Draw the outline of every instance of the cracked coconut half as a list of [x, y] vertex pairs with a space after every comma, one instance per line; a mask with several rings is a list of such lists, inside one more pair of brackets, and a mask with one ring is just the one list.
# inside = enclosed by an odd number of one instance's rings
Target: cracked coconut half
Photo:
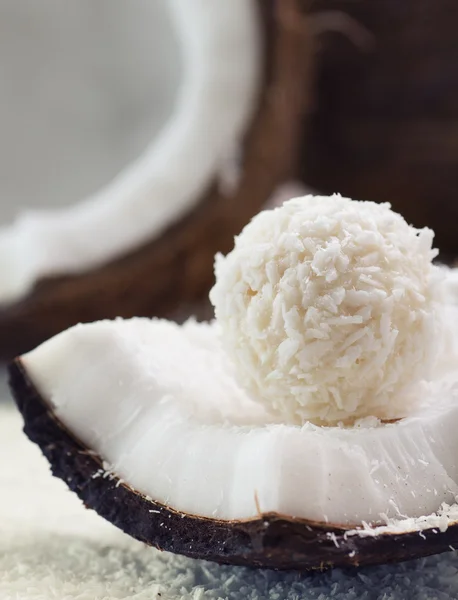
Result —
[[143, 319], [105, 321], [73, 327], [16, 360], [11, 367], [11, 387], [24, 418], [26, 434], [39, 445], [50, 462], [54, 474], [64, 479], [86, 504], [132, 536], [166, 550], [227, 563], [298, 569], [381, 563], [445, 551], [458, 544], [458, 436], [458, 349], [456, 272], [433, 264], [432, 231], [413, 229], [388, 206], [336, 197], [302, 196], [255, 217], [236, 239], [233, 251], [216, 259], [216, 283], [210, 295], [217, 319], [211, 323], [188, 322], [182, 326], [167, 321]]
[[208, 0], [169, 0], [157, 5], [172, 34], [171, 46], [176, 48], [181, 79], [165, 125], [141, 156], [99, 192], [71, 206], [37, 211], [22, 211], [11, 225], [0, 227], [0, 357], [9, 358], [26, 351], [73, 324], [117, 316], [150, 315], [173, 317], [189, 314], [189, 306], [202, 304], [211, 286], [213, 257], [218, 249], [230, 250], [232, 239], [249, 218], [256, 214], [290, 172], [300, 137], [298, 122], [303, 116], [310, 87], [304, 84], [311, 67], [310, 34], [290, 28], [282, 13], [300, 12], [294, 0], [287, 0], [279, 6], [257, 0], [233, 0], [223, 3]]

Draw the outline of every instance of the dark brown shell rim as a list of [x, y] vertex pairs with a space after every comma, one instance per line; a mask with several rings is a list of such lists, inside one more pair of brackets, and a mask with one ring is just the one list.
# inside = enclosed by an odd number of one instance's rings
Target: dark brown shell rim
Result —
[[102, 460], [77, 440], [56, 418], [50, 406], [40, 395], [30, 379], [19, 358], [9, 365], [10, 387], [24, 421], [24, 431], [31, 441], [38, 445], [49, 462], [54, 476], [61, 478], [72, 491], [76, 493], [86, 506], [134, 538], [159, 549], [192, 557], [230, 564], [279, 569], [306, 570], [381, 564], [411, 559], [448, 551], [458, 545], [458, 524], [453, 524], [444, 532], [434, 529], [396, 534], [384, 534], [366, 537], [355, 535], [347, 536], [345, 527], [293, 518], [272, 513], [260, 514], [257, 518], [241, 521], [221, 521], [182, 513], [146, 497], [130, 488], [115, 475], [101, 476]]

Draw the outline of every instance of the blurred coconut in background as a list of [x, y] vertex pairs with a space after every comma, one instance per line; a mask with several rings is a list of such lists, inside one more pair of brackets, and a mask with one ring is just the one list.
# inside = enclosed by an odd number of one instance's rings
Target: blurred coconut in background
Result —
[[309, 87], [300, 84], [311, 77], [311, 39], [307, 32], [291, 30], [284, 12], [300, 14], [296, 1], [288, 0], [278, 6], [258, 0], [236, 0], [223, 4], [208, 0], [133, 0], [127, 3], [120, 0], [70, 0], [62, 4], [54, 0], [0, 0], [0, 173], [1, 208], [0, 249], [0, 356], [7, 358], [24, 351], [75, 323], [119, 316], [150, 315], [182, 318], [201, 309], [213, 279], [214, 252], [230, 250], [234, 234], [261, 208], [282, 181], [291, 175], [298, 152]]

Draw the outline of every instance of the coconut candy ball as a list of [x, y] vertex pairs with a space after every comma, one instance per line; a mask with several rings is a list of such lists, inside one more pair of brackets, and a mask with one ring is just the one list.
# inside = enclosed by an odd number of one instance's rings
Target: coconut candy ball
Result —
[[217, 255], [215, 266], [216, 281], [210, 295], [221, 330], [223, 345], [236, 366], [239, 382], [254, 398], [266, 405], [285, 422], [301, 424], [308, 421], [320, 424], [348, 423], [370, 415], [385, 420], [404, 417], [420, 399], [416, 387], [431, 374], [435, 361], [440, 325], [438, 315], [441, 298], [438, 270], [431, 262], [437, 251], [432, 249], [433, 233], [430, 229], [415, 229], [390, 209], [390, 205], [356, 201], [336, 195], [326, 197], [308, 196], [290, 200], [278, 208], [259, 213], [235, 240], [235, 248], [226, 256]]

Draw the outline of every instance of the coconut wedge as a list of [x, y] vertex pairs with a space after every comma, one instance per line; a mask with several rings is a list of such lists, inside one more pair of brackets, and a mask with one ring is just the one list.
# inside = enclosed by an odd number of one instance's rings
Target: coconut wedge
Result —
[[176, 107], [168, 123], [143, 156], [100, 193], [68, 209], [28, 213], [0, 232], [0, 357], [6, 358], [21, 353], [76, 322], [135, 315], [175, 316], [190, 311], [187, 306], [201, 302], [211, 285], [214, 252], [228, 250], [235, 233], [256, 213], [291, 170], [300, 134], [298, 123], [307, 105], [310, 89], [305, 84], [311, 70], [311, 38], [306, 32], [291, 27], [291, 16], [300, 11], [295, 1], [286, 0], [279, 8], [254, 0], [236, 0], [221, 6], [207, 0], [191, 0], [185, 4], [175, 1], [165, 4], [180, 42], [184, 76]]
[[16, 360], [10, 367], [11, 389], [24, 419], [26, 435], [38, 444], [49, 461], [54, 475], [60, 477], [89, 507], [133, 537], [165, 550], [220, 562], [286, 569], [321, 569], [336, 566], [375, 564], [408, 559], [454, 549], [458, 542], [458, 460], [456, 378], [448, 371], [429, 393], [436, 394], [414, 415], [393, 423], [363, 423], [353, 428], [286, 425], [278, 422], [236, 385], [232, 366], [220, 346], [218, 325], [189, 322], [182, 326], [162, 320], [121, 319], [73, 327]]

